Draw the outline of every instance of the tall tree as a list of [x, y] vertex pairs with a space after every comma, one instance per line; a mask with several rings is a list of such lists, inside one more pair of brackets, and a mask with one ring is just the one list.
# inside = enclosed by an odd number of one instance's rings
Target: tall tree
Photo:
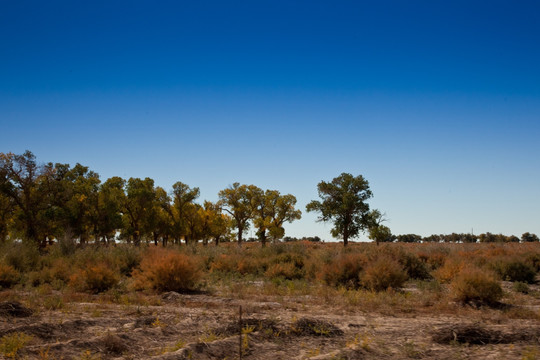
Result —
[[347, 246], [349, 238], [353, 238], [359, 235], [360, 232], [365, 230], [370, 226], [369, 205], [365, 202], [373, 196], [368, 183], [361, 175], [355, 177], [347, 173], [343, 173], [329, 182], [321, 181], [318, 185], [318, 193], [322, 201], [312, 201], [306, 206], [306, 210], [310, 212], [314, 211], [320, 213], [318, 220], [323, 222], [332, 221], [334, 226], [331, 232], [332, 236], [343, 239], [344, 246]]
[[378, 209], [374, 209], [369, 212], [369, 219], [368, 236], [371, 240], [375, 241], [377, 246], [381, 242], [393, 242], [394, 238], [389, 227], [383, 225], [383, 222], [387, 221], [386, 214], [382, 213]]
[[63, 214], [65, 226], [82, 244], [86, 243], [95, 224], [94, 209], [99, 197], [99, 188], [100, 182], [99, 175], [93, 171], [89, 171], [89, 168], [80, 164], [76, 164], [73, 168], [69, 170], [61, 183], [62, 202], [58, 205], [63, 208], [64, 214]]
[[9, 231], [8, 231], [10, 223], [11, 223], [13, 214], [13, 208], [14, 208], [12, 199], [10, 198], [0, 191], [0, 243], [4, 243], [8, 236]]
[[152, 211], [154, 204], [155, 197], [154, 182], [152, 178], [146, 178], [143, 180], [139, 178], [130, 178], [127, 183], [126, 188], [126, 197], [124, 202], [123, 211], [125, 218], [124, 229], [128, 238], [132, 238], [135, 245], [139, 245], [147, 227], [145, 227], [145, 221], [147, 221], [149, 213]]
[[227, 235], [230, 227], [231, 221], [230, 217], [227, 215], [222, 213], [221, 209], [218, 203], [214, 203], [209, 201], [204, 201], [204, 207], [200, 208], [201, 214], [202, 224], [201, 228], [202, 230], [203, 244], [207, 246], [208, 240], [213, 239], [215, 245], [217, 246], [222, 238]]
[[254, 197], [260, 192], [259, 188], [253, 185], [241, 185], [237, 182], [231, 186], [219, 192], [220, 204], [225, 211], [230, 214], [233, 219], [237, 232], [237, 243], [240, 248], [242, 246], [243, 234], [249, 227], [249, 220], [253, 217], [255, 205]]
[[301, 211], [295, 208], [297, 200], [292, 194], [282, 195], [276, 190], [266, 190], [263, 195], [256, 199], [256, 205], [254, 223], [258, 229], [257, 233], [261, 241], [263, 248], [266, 244], [267, 236], [266, 229], [273, 240], [281, 239], [285, 233], [283, 226], [285, 222], [291, 222], [301, 218]]
[[26, 151], [23, 155], [18, 155], [11, 153], [0, 153], [0, 181], [3, 194], [12, 200], [15, 206], [15, 212], [14, 217], [15, 225], [24, 239], [34, 242], [41, 247], [46, 246], [48, 237], [51, 233], [48, 211], [50, 211], [51, 195], [46, 186], [51, 175], [50, 168], [37, 164], [35, 156], [30, 151]]
[[94, 213], [94, 234], [97, 238], [102, 240], [107, 243], [113, 242], [116, 234], [122, 227], [122, 213], [125, 202], [125, 194], [124, 189], [126, 181], [120, 177], [115, 176], [108, 179], [101, 185], [98, 196], [97, 202], [93, 211]]
[[192, 188], [186, 184], [181, 182], [177, 182], [173, 185], [173, 189], [171, 194], [173, 205], [169, 212], [173, 220], [173, 232], [175, 240], [179, 242], [181, 238], [187, 239], [189, 230], [188, 227], [188, 214], [191, 210], [191, 206], [200, 194], [199, 188], [197, 187]]

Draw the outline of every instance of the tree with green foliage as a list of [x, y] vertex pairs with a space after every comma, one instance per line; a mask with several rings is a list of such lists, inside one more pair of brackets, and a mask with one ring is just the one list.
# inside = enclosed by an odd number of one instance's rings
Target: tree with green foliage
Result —
[[135, 245], [140, 245], [142, 237], [145, 235], [147, 228], [145, 225], [149, 214], [152, 210], [154, 206], [155, 195], [153, 179], [149, 178], [142, 179], [138, 178], [130, 178], [127, 183], [125, 191], [126, 195], [123, 206], [124, 222], [124, 236], [132, 240]]
[[253, 218], [256, 205], [255, 197], [260, 193], [260, 189], [253, 185], [241, 185], [237, 182], [231, 186], [219, 192], [219, 203], [222, 209], [229, 213], [233, 219], [233, 223], [237, 230], [237, 243], [240, 248], [242, 246], [243, 238], [243, 234], [249, 227], [249, 220]]
[[120, 177], [115, 177], [108, 178], [100, 187], [97, 202], [93, 210], [94, 214], [94, 228], [93, 232], [97, 239], [102, 239], [103, 242], [108, 243], [114, 242], [116, 234], [123, 227], [122, 216], [123, 207], [126, 202], [124, 188], [127, 182]]
[[52, 175], [50, 167], [37, 164], [35, 156], [30, 151], [26, 151], [23, 155], [18, 155], [11, 153], [0, 153], [0, 181], [2, 193], [12, 201], [15, 207], [13, 215], [14, 227], [21, 237], [26, 240], [31, 241], [41, 247], [46, 247], [48, 236], [52, 234], [50, 217], [51, 203], [51, 198], [55, 194], [51, 194], [48, 188], [48, 181]]
[[391, 232], [390, 228], [382, 224], [386, 221], [386, 214], [381, 213], [379, 210], [375, 209], [369, 212], [369, 216], [368, 237], [375, 242], [377, 246], [381, 242], [391, 242], [395, 239]]
[[0, 244], [5, 242], [8, 237], [9, 230], [9, 226], [12, 220], [13, 212], [14, 208], [12, 199], [10, 198], [0, 191]]
[[320, 213], [318, 220], [324, 222], [333, 221], [334, 227], [331, 231], [332, 236], [343, 239], [344, 246], [347, 246], [349, 238], [353, 238], [359, 235], [360, 231], [364, 231], [370, 226], [369, 206], [366, 201], [373, 196], [368, 183], [361, 174], [355, 177], [347, 173], [343, 173], [329, 182], [321, 181], [318, 185], [318, 194], [322, 201], [312, 201], [306, 206], [306, 210], [310, 212], [314, 211]]
[[296, 202], [297, 202], [296, 197], [290, 194], [282, 195], [276, 190], [267, 190], [265, 195], [266, 199], [266, 205], [269, 209], [268, 214], [269, 214], [268, 229], [270, 237], [274, 241], [281, 239], [286, 234], [283, 226], [286, 221], [290, 223], [301, 218], [301, 211], [295, 208]]
[[62, 194], [63, 199], [61, 204], [59, 204], [63, 211], [63, 221], [65, 228], [69, 230], [82, 244], [86, 243], [92, 231], [95, 227], [95, 220], [94, 214], [95, 205], [99, 200], [99, 192], [100, 182], [99, 175], [93, 171], [89, 171], [89, 168], [80, 164], [76, 164], [73, 168], [68, 171], [61, 184], [59, 190]]
[[522, 242], [538, 242], [540, 241], [539, 237], [535, 234], [527, 232], [526, 232], [522, 234], [521, 239]]
[[198, 187], [191, 188], [190, 186], [181, 182], [177, 182], [173, 185], [173, 189], [171, 194], [172, 200], [172, 207], [168, 208], [173, 221], [173, 228], [172, 232], [175, 242], [179, 243], [181, 238], [187, 239], [189, 235], [188, 222], [188, 214], [192, 214], [192, 206], [194, 202], [200, 195], [200, 191]]

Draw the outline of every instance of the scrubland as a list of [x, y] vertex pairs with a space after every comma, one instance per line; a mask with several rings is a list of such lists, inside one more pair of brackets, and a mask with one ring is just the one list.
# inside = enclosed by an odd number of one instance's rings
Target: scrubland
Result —
[[497, 359], [540, 359], [540, 243], [470, 244], [380, 244], [353, 243], [344, 249], [343, 244], [302, 242], [273, 244], [263, 248], [257, 243], [247, 243], [241, 250], [234, 244], [179, 246], [165, 248], [149, 245], [137, 247], [121, 244], [114, 246], [92, 245], [80, 247], [66, 239], [43, 250], [21, 243], [3, 244], [0, 251], [0, 357], [17, 359], [240, 359], [442, 359], [490, 358]]

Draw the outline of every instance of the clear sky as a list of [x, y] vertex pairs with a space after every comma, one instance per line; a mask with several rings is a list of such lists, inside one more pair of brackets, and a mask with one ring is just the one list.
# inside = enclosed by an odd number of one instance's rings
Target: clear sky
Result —
[[103, 180], [112, 176], [153, 178], [158, 185], [168, 189], [178, 180], [201, 189], [201, 199], [216, 200], [218, 191], [237, 181], [296, 195], [304, 218], [286, 227], [288, 236], [318, 235], [329, 241], [331, 225], [316, 224], [316, 214], [305, 214], [305, 204], [317, 197], [316, 184], [345, 172], [366, 177], [374, 193], [370, 205], [387, 213], [393, 234], [414, 233], [487, 232], [521, 235], [525, 231], [540, 233], [540, 1], [249, 1], [0, 1], [0, 152], [21, 153], [28, 148], [43, 162], [82, 163], [100, 174]]

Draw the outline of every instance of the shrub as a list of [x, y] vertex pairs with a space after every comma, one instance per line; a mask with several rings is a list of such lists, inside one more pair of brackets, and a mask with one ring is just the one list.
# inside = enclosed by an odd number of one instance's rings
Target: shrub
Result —
[[292, 263], [279, 263], [271, 265], [267, 271], [266, 271], [265, 275], [270, 278], [276, 278], [281, 277], [290, 280], [299, 279], [303, 279], [304, 275], [303, 271], [297, 267]]
[[332, 260], [323, 266], [322, 267], [318, 275], [319, 278], [329, 285], [336, 286], [344, 286], [350, 288], [358, 288], [360, 284], [360, 280], [359, 276], [366, 262], [366, 257], [362, 254], [343, 254]]
[[494, 263], [493, 266], [495, 270], [501, 277], [504, 280], [515, 282], [525, 282], [530, 284], [535, 282], [536, 271], [531, 265], [519, 260], [501, 260]]
[[11, 243], [5, 245], [1, 250], [3, 254], [3, 260], [4, 264], [12, 266], [13, 268], [22, 273], [29, 272], [37, 269], [40, 261], [40, 254], [38, 248], [34, 244], [28, 243]]
[[405, 270], [409, 278], [421, 280], [431, 279], [431, 276], [427, 266], [425, 262], [420, 259], [417, 255], [410, 253], [403, 253], [400, 257], [399, 261]]
[[464, 269], [454, 279], [451, 283], [451, 290], [455, 299], [462, 303], [476, 303], [492, 305], [502, 298], [503, 294], [503, 291], [500, 283], [487, 273], [484, 271], [477, 269]]
[[71, 276], [69, 282], [71, 286], [78, 290], [94, 293], [102, 292], [110, 289], [118, 283], [119, 279], [116, 273], [112, 270], [108, 264], [102, 263], [98, 263], [77, 271]]
[[200, 267], [198, 263], [184, 254], [171, 250], [166, 250], [162, 248], [155, 248], [148, 251], [143, 257], [139, 269], [133, 272], [134, 286], [141, 289], [154, 289], [160, 292], [171, 291], [181, 292], [194, 290], [200, 281], [201, 275]]
[[451, 258], [448, 258], [445, 262], [443, 266], [432, 272], [435, 279], [442, 283], [448, 283], [452, 281], [464, 268], [464, 264], [462, 261]]
[[529, 294], [530, 290], [530, 289], [527, 283], [523, 282], [515, 282], [513, 285], [513, 287], [514, 291], [525, 294]]
[[530, 254], [527, 258], [527, 263], [531, 265], [535, 270], [536, 272], [540, 272], [540, 253], [536, 253], [534, 254]]
[[0, 287], [7, 288], [9, 288], [13, 286], [18, 283], [20, 279], [20, 275], [18, 271], [15, 270], [13, 266], [0, 263]]
[[28, 342], [32, 340], [32, 336], [19, 332], [15, 332], [4, 336], [0, 340], [0, 354], [8, 358], [18, 359], [20, 350], [24, 348]]
[[131, 246], [118, 246], [111, 250], [112, 261], [118, 266], [120, 274], [130, 276], [134, 269], [138, 267], [140, 263], [142, 258], [140, 248], [135, 247]]
[[401, 265], [395, 260], [386, 256], [382, 256], [369, 263], [365, 266], [364, 270], [360, 275], [361, 284], [365, 287], [373, 291], [383, 291], [389, 288], [400, 288], [407, 279], [408, 278], [407, 274]]

